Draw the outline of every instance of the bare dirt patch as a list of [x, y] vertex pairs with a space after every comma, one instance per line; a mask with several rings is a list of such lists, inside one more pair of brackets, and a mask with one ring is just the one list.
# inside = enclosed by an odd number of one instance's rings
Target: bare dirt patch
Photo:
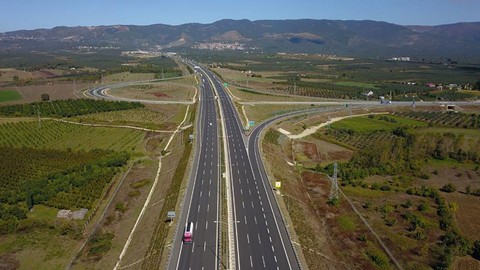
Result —
[[65, 83], [67, 82], [57, 83], [58, 82], [41, 85], [25, 86], [16, 88], [25, 100], [18, 102], [11, 102], [14, 103], [24, 103], [37, 102], [41, 101], [41, 94], [47, 93], [50, 97], [50, 100], [73, 99], [78, 98], [74, 93], [74, 88], [79, 89], [86, 88], [89, 84], [77, 83], [74, 87], [73, 83]]
[[14, 270], [19, 268], [20, 267], [20, 263], [15, 257], [13, 254], [5, 254], [0, 256], [0, 269], [7, 270]]
[[303, 145], [303, 152], [310, 160], [317, 161], [319, 160], [319, 155], [316, 144], [305, 142], [300, 143]]
[[153, 94], [153, 95], [159, 98], [173, 98], [167, 94], [160, 92], [156, 92], [151, 94]]
[[447, 194], [443, 194], [448, 202], [458, 204], [458, 208], [455, 212], [455, 216], [456, 222], [462, 234], [466, 236], [469, 240], [473, 242], [480, 239], [480, 223], [478, 220], [478, 215], [480, 212], [480, 197], [471, 195], [467, 195], [463, 193], [457, 192]]

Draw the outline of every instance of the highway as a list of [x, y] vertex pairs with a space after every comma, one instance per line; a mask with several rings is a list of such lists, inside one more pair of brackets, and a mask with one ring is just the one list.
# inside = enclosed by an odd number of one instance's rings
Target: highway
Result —
[[211, 72], [206, 71], [213, 82], [221, 103], [221, 109], [223, 113], [226, 135], [230, 173], [231, 193], [233, 204], [234, 228], [235, 240], [235, 269], [300, 269], [300, 267], [287, 234], [286, 229], [269, 183], [263, 171], [259, 167], [257, 156], [251, 154], [254, 150], [247, 146], [248, 138], [244, 135], [242, 126], [233, 104], [220, 82]]
[[[301, 104], [338, 105], [327, 108], [316, 108], [284, 114], [265, 121], [254, 128], [248, 137], [244, 132], [243, 127], [234, 105], [219, 79], [208, 69], [196, 68], [201, 77], [198, 115], [196, 125], [195, 155], [192, 166], [192, 171], [172, 245], [168, 269], [203, 269], [301, 269], [301, 267], [291, 241], [262, 161], [260, 147], [260, 137], [263, 130], [276, 120], [294, 115], [336, 110], [345, 110], [345, 106], [337, 106], [349, 103], [353, 107], [412, 106], [412, 102], [397, 102], [393, 105], [382, 105], [374, 101], [301, 102]], [[222, 121], [226, 165], [227, 167], [228, 194], [229, 220], [219, 220], [220, 201], [220, 159], [220, 140], [218, 119]], [[228, 265], [221, 265], [220, 243], [219, 234], [222, 226], [228, 222], [231, 246], [228, 247], [230, 258]], [[92, 97], [116, 100], [137, 101], [110, 96], [107, 90], [113, 87], [130, 86], [129, 82], [115, 85], [98, 87], [87, 91]], [[187, 222], [194, 222], [193, 245], [182, 244], [183, 228]], [[418, 102], [417, 106], [440, 105], [435, 102]], [[478, 104], [478, 102], [451, 102], [458, 105]], [[175, 103], [190, 104], [195, 101], [176, 101]], [[145, 101], [140, 102], [155, 103], [167, 103], [160, 101]], [[220, 104], [220, 118], [217, 114], [217, 104]], [[297, 104], [297, 102], [278, 102], [282, 104]], [[259, 105], [272, 102], [250, 102]]]
[[[172, 254], [170, 258], [168, 269], [195, 269], [209, 270], [218, 269], [219, 260], [218, 243], [219, 224], [218, 219], [219, 200], [220, 160], [217, 114], [213, 92], [210, 84], [203, 77], [200, 87], [200, 103], [199, 116], [197, 122], [196, 145], [197, 149], [193, 165], [194, 172], [189, 182], [183, 207], [182, 213], [172, 247]], [[193, 222], [194, 226], [193, 235], [193, 244], [182, 244], [183, 230], [186, 222]]]

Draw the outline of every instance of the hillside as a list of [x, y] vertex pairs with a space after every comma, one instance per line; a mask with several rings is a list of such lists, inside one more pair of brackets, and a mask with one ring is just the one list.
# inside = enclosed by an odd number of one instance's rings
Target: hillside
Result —
[[480, 22], [432, 26], [404, 26], [378, 21], [303, 20], [222, 20], [209, 24], [190, 23], [176, 26], [161, 24], [145, 26], [126, 25], [100, 26], [57, 27], [50, 29], [24, 30], [4, 33], [0, 33], [0, 51], [16, 50], [25, 51], [73, 50], [83, 46], [130, 50], [141, 49], [145, 50], [158, 49], [174, 51], [190, 48], [197, 44], [218, 42], [229, 43], [238, 42], [243, 44], [245, 48], [269, 53], [276, 52], [292, 52], [321, 53], [373, 57], [390, 57], [407, 56], [420, 58], [449, 58], [457, 60], [470, 60], [479, 58], [480, 46]]

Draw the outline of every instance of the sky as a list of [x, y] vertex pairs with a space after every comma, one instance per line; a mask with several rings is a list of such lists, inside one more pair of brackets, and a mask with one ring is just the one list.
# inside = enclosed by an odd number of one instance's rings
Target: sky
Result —
[[198, 1], [176, 0], [25, 0], [3, 0], [0, 11], [0, 32], [4, 32], [25, 29], [52, 28], [56, 26], [88, 26], [124, 24], [147, 25], [160, 23], [174, 25], [189, 23], [210, 23], [223, 19], [247, 19], [251, 20], [272, 19], [306, 19], [371, 20], [384, 21], [404, 25], [434, 25], [464, 22], [480, 21], [480, 0], [210, 0]]

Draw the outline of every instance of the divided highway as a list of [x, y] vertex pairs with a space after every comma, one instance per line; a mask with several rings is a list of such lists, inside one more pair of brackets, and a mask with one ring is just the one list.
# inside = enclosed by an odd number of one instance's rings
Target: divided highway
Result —
[[[201, 78], [202, 82], [200, 86], [200, 103], [199, 118], [197, 122], [197, 149], [193, 166], [194, 170], [187, 191], [182, 213], [179, 220], [179, 226], [173, 243], [172, 252], [169, 264], [168, 269], [209, 270], [217, 269], [219, 261], [218, 241], [219, 227], [218, 217], [219, 201], [219, 192], [220, 160], [218, 128], [216, 107], [216, 103], [210, 83], [205, 79]], [[194, 226], [193, 233], [193, 244], [182, 244], [183, 230], [186, 222], [193, 222]]]
[[[219, 202], [220, 160], [217, 115], [215, 108], [216, 101], [214, 91], [220, 101], [225, 132], [226, 148], [230, 186], [229, 194], [232, 204], [232, 220], [230, 224], [234, 239], [228, 239], [232, 242], [229, 266], [222, 266], [232, 269], [300, 269], [299, 265], [269, 183], [263, 170], [263, 164], [258, 161], [259, 156], [254, 146], [243, 133], [243, 127], [232, 102], [220, 82], [210, 71], [199, 68], [202, 78], [199, 119], [197, 123], [198, 134], [197, 147], [199, 147], [193, 164], [194, 172], [188, 188], [173, 247], [168, 269], [219, 269], [219, 225], [228, 221], [220, 221], [218, 216]], [[186, 222], [194, 222], [193, 245], [182, 244], [183, 227]]]
[[230, 173], [231, 193], [233, 204], [234, 228], [235, 239], [229, 239], [235, 241], [235, 254], [229, 254], [235, 257], [235, 269], [301, 269], [296, 257], [272, 191], [264, 172], [259, 169], [262, 164], [258, 162], [258, 155], [254, 154], [254, 144], [247, 145], [247, 138], [243, 133], [241, 122], [232, 102], [220, 82], [211, 72], [207, 71], [221, 102], [227, 138], [228, 152], [228, 158], [230, 166]]

